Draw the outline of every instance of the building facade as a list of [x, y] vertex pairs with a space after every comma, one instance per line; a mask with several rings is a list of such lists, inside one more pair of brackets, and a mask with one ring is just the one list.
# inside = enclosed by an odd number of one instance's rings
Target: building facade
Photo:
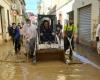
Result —
[[87, 45], [91, 45], [93, 41], [94, 42], [95, 41], [96, 29], [98, 22], [99, 24], [100, 9], [100, 1], [98, 0], [84, 0], [78, 1], [80, 0], [75, 0], [73, 7], [74, 9], [74, 21], [76, 26], [78, 26], [78, 34], [79, 42], [84, 44]]
[[24, 21], [25, 9], [25, 1], [23, 0], [12, 0], [12, 7], [11, 5], [12, 9], [11, 7], [12, 15], [13, 17], [12, 18], [13, 22], [18, 23]]
[[11, 1], [9, 0], [0, 0], [0, 45], [3, 41], [4, 39], [5, 41], [8, 35], [7, 34], [7, 28], [8, 26], [11, 22], [11, 14], [10, 13], [11, 9], [10, 4], [11, 6]]
[[16, 23], [20, 22], [21, 18], [20, 20], [20, 16], [24, 13], [22, 13], [23, 8], [22, 10], [22, 3], [25, 7], [25, 3], [24, 0], [0, 0], [0, 44], [4, 43], [3, 42], [3, 41], [7, 41], [9, 38], [8, 32], [8, 28], [9, 24], [13, 23], [11, 22], [16, 22]]
[[38, 11], [38, 14], [47, 14], [51, 6], [52, 2], [51, 0], [40, 0], [40, 2], [39, 2], [37, 7]]
[[96, 27], [97, 25], [100, 21], [100, 0], [56, 0], [56, 2], [55, 4], [55, 0], [51, 0], [53, 1], [52, 4], [53, 2], [52, 6], [53, 6], [51, 10], [50, 9], [49, 14], [56, 14], [58, 20], [61, 20], [61, 23], [64, 25], [66, 21], [70, 20], [68, 19], [73, 19], [74, 23], [74, 25], [78, 27], [78, 31], [77, 33], [79, 42], [89, 46], [93, 43], [91, 42], [95, 42]]

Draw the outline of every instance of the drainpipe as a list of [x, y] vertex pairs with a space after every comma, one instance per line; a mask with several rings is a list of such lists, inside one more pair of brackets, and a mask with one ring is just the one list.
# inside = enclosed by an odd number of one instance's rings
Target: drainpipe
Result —
[[100, 24], [100, 0], [98, 0], [99, 4], [99, 21], [98, 21]]

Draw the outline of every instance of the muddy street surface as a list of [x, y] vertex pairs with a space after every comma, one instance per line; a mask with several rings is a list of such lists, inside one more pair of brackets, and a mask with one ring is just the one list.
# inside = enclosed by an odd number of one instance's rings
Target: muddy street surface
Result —
[[[12, 49], [14, 49], [11, 43], [8, 43], [4, 46], [0, 47], [0, 80], [100, 80], [100, 71], [99, 67], [96, 67], [89, 63], [90, 61], [82, 59], [85, 61], [81, 64], [66, 64], [62, 62], [58, 61], [48, 61], [38, 62], [35, 64], [32, 63], [30, 59], [27, 63], [26, 57], [22, 53], [23, 53], [23, 48], [21, 51], [21, 54], [17, 55], [14, 54], [14, 50]], [[74, 55], [78, 58], [77, 54]], [[88, 61], [88, 63], [86, 62]]]
[[95, 80], [100, 80], [100, 75], [99, 77], [100, 71], [100, 70], [97, 69], [87, 64], [81, 64], [71, 65], [67, 65], [61, 62], [48, 62], [38, 63], [35, 65], [34, 65], [30, 63], [11, 63], [1, 62], [0, 65], [0, 80], [90, 80], [88, 79]]

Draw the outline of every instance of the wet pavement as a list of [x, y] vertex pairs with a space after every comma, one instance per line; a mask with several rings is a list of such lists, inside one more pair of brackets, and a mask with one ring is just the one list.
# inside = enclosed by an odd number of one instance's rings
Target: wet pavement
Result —
[[89, 47], [79, 44], [77, 44], [76, 47], [77, 54], [78, 54], [85, 57], [86, 58], [87, 58], [96, 64], [100, 66], [100, 55], [97, 54], [97, 52]]
[[93, 80], [100, 80], [100, 70], [97, 69], [87, 64], [81, 64], [71, 65], [67, 65], [61, 62], [41, 62], [43, 63], [39, 63], [35, 65], [34, 65], [30, 63], [0, 63], [0, 80], [90, 80], [88, 79]]
[[3, 43], [0, 47], [0, 61], [3, 60], [5, 60], [7, 58], [8, 54], [9, 54], [13, 51], [13, 47], [11, 42], [7, 43]]
[[[2, 48], [0, 45], [0, 61], [1, 59], [0, 64], [0, 80], [100, 80], [100, 69], [97, 68], [88, 63], [84, 62], [83, 64], [66, 64], [62, 62], [58, 61], [51, 61], [37, 62], [37, 64], [33, 64], [33, 63], [29, 61], [30, 62], [23, 62], [19, 61], [19, 63], [16, 63], [16, 60], [26, 60], [26, 57], [25, 56], [21, 57], [20, 55], [18, 56], [17, 57], [14, 53], [13, 47], [11, 43], [7, 43], [6, 46], [2, 46]], [[8, 61], [8, 62], [5, 61], [9, 60]], [[22, 53], [21, 55], [23, 55]]]

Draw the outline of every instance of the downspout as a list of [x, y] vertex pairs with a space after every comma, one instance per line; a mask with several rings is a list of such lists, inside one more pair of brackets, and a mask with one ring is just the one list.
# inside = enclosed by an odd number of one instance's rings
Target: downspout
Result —
[[98, 21], [100, 24], [100, 0], [98, 0], [99, 2], [99, 21]]

